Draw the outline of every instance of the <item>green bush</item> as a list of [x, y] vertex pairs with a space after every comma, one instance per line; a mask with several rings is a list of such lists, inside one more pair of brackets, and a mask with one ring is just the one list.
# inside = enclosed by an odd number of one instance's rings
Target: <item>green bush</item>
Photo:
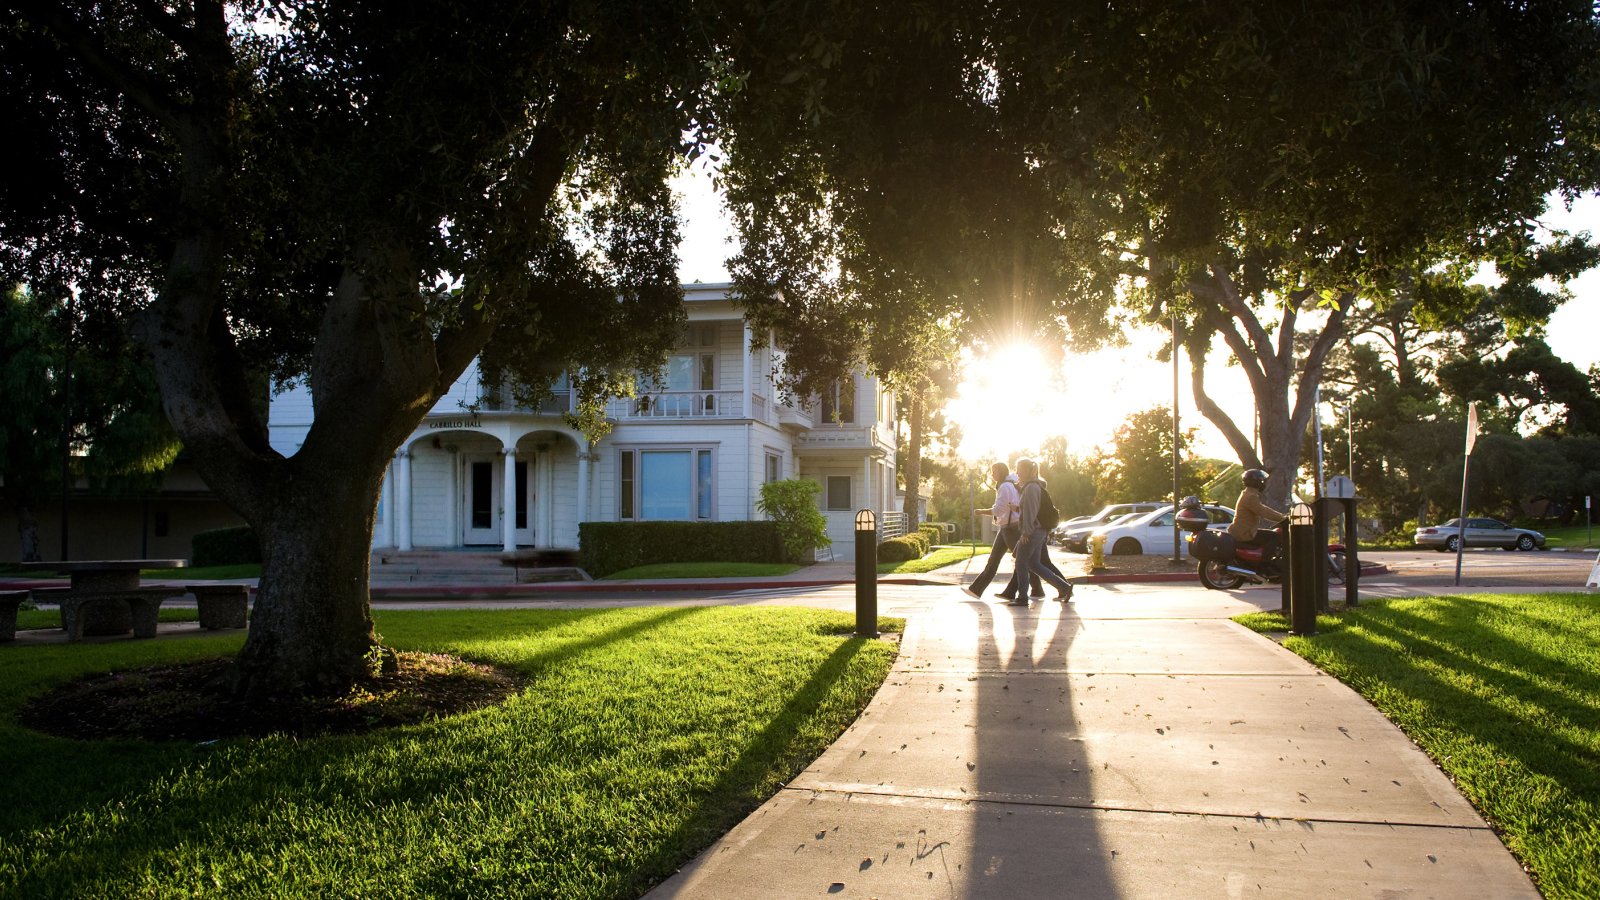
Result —
[[903, 562], [919, 559], [929, 551], [922, 535], [905, 535], [881, 542], [878, 546], [878, 562]]
[[784, 547], [778, 523], [765, 521], [741, 522], [584, 522], [579, 525], [579, 565], [595, 579], [631, 567], [662, 563], [695, 562], [785, 562]]
[[936, 524], [923, 522], [918, 527], [918, 531], [928, 539], [931, 549], [931, 546], [943, 543], [945, 533], [942, 527]]
[[239, 526], [196, 533], [192, 540], [191, 551], [191, 565], [197, 567], [258, 563], [262, 562], [259, 542], [249, 526]]
[[826, 519], [818, 509], [815, 497], [821, 490], [821, 485], [809, 479], [790, 479], [763, 483], [756, 507], [778, 526], [785, 551], [792, 562], [811, 562], [811, 552], [818, 547], [829, 546], [832, 542], [826, 532]]

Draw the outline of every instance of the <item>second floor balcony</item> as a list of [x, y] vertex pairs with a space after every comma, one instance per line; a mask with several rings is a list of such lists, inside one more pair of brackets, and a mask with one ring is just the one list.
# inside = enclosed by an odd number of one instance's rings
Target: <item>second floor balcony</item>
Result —
[[701, 418], [724, 419], [744, 417], [743, 391], [688, 390], [659, 390], [644, 392], [632, 398], [623, 398], [609, 401], [606, 415], [613, 420], [626, 421]]

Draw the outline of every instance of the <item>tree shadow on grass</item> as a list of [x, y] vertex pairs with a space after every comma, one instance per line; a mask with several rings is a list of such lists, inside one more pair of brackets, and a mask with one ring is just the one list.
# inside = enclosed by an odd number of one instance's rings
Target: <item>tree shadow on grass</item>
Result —
[[749, 740], [735, 761], [714, 784], [705, 789], [680, 825], [621, 879], [617, 896], [638, 896], [663, 881], [769, 799], [785, 783], [805, 768], [823, 748], [802, 742], [800, 726], [815, 716], [852, 663], [868, 644], [869, 638], [849, 638], [830, 654], [753, 739]]
[[[1594, 728], [1595, 705], [1591, 698], [1600, 695], [1600, 679], [1591, 672], [1577, 669], [1563, 690], [1540, 684], [1539, 678], [1572, 670], [1558, 660], [1470, 623], [1480, 614], [1468, 609], [1447, 617], [1454, 628], [1470, 628], [1475, 641], [1470, 648], [1439, 639], [1440, 626], [1426, 617], [1390, 608], [1377, 615], [1363, 615], [1360, 626], [1372, 634], [1418, 648], [1408, 656], [1387, 653], [1380, 664], [1404, 683], [1373, 671], [1356, 656], [1343, 656], [1355, 672], [1395, 687], [1427, 704], [1427, 716], [1440, 728], [1473, 737], [1503, 757], [1516, 760], [1529, 772], [1546, 776], [1589, 800], [1600, 799], [1600, 751], [1556, 732], [1553, 723], [1582, 730]], [[1359, 632], [1347, 631], [1322, 646], [1325, 653], [1342, 656], [1340, 644], [1365, 643]], [[1458, 673], [1464, 680], [1484, 687], [1471, 691], [1451, 680], [1448, 673]], [[1509, 667], [1514, 662], [1535, 662], [1542, 671]], [[1491, 666], [1479, 661], [1484, 657], [1502, 660], [1503, 666]], [[1518, 705], [1531, 707], [1523, 714], [1506, 707]], [[1431, 670], [1430, 664], [1446, 671]]]
[[[496, 893], [537, 883], [550, 869], [573, 870], [625, 897], [662, 878], [759, 801], [759, 788], [795, 750], [803, 722], [823, 705], [863, 644], [845, 641], [823, 660], [708, 790], [664, 783], [629, 785], [628, 733], [595, 734], [611, 711], [560, 694], [567, 663], [586, 664], [590, 652], [710, 610], [681, 608], [628, 617], [588, 635], [527, 653], [511, 664], [547, 675], [540, 691], [503, 707], [378, 734], [299, 741], [282, 738], [212, 745], [68, 742], [0, 724], [0, 734], [23, 766], [8, 777], [30, 788], [0, 807], [0, 894], [93, 896], [204, 890], [450, 895]], [[574, 795], [580, 802], [632, 788], [643, 795], [621, 806], [621, 821], [552, 814], [551, 799]], [[472, 639], [439, 632], [440, 619], [393, 626], [395, 644], [425, 639], [411, 624], [433, 626], [432, 647], [451, 643], [475, 658]], [[687, 805], [695, 810], [663, 840], [626, 819], [650, 820], [652, 805], [675, 814]], [[483, 640], [493, 643], [518, 633], [515, 625]], [[608, 610], [563, 619], [581, 623]], [[611, 831], [637, 829], [620, 842]], [[489, 656], [513, 654], [497, 643]], [[613, 677], [628, 677], [623, 664]]]

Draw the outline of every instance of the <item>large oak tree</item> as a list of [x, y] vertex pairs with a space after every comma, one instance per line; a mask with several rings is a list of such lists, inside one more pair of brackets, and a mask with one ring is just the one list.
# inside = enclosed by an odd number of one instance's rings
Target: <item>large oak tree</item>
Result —
[[[710, 131], [705, 99], [721, 77], [697, 4], [562, 0], [509, 5], [468, 2], [380, 5], [338, 1], [8, 2], [0, 31], [3, 114], [22, 140], [0, 197], [0, 260], [8, 278], [98, 288], [90, 295], [129, 322], [151, 355], [167, 416], [208, 484], [255, 528], [263, 549], [263, 572], [251, 629], [236, 668], [239, 691], [335, 691], [390, 657], [374, 635], [368, 602], [368, 562], [378, 491], [391, 454], [475, 356], [486, 350], [525, 382], [571, 367], [593, 397], [634, 369], [652, 369], [672, 342], [681, 313], [675, 266], [676, 222], [666, 178]], [[308, 382], [316, 417], [298, 453], [284, 457], [270, 446], [253, 373]]]

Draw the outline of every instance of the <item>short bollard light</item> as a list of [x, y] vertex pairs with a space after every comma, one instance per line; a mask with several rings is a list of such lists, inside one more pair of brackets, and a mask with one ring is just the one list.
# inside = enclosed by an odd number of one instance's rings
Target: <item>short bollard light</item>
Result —
[[1313, 507], [1304, 503], [1297, 503], [1291, 507], [1289, 514], [1289, 528], [1288, 569], [1286, 577], [1290, 584], [1290, 633], [1296, 635], [1312, 635], [1316, 634], [1317, 588], [1316, 580], [1318, 575], [1315, 519]]
[[875, 513], [870, 509], [860, 509], [855, 516], [856, 566], [856, 627], [855, 632], [858, 637], [877, 638], [877, 525]]

